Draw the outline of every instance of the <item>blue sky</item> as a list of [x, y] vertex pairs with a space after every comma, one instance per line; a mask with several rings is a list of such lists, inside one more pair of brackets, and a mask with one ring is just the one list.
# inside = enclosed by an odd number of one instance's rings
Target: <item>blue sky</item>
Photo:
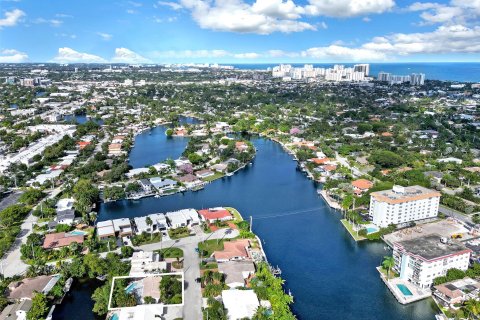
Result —
[[0, 0], [0, 62], [57, 62], [61, 63], [90, 62], [158, 63], [187, 62], [251, 63], [272, 62], [376, 62], [428, 61], [480, 61], [480, 0], [455, 0], [432, 2], [389, 0], [200, 0], [131, 1], [85, 0], [80, 1]]

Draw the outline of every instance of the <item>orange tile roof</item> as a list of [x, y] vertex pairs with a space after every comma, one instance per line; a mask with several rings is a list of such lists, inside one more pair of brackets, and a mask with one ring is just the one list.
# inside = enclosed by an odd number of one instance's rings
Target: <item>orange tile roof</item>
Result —
[[70, 244], [75, 242], [81, 244], [84, 242], [84, 235], [71, 235], [65, 233], [65, 232], [62, 232], [58, 233], [46, 234], [45, 239], [43, 244], [43, 248], [46, 249], [61, 248], [59, 247], [69, 246]]
[[373, 182], [370, 181], [365, 179], [359, 179], [357, 180], [351, 182], [353, 183], [351, 183], [353, 187], [363, 190], [367, 190], [373, 187]]
[[316, 164], [325, 164], [331, 160], [328, 158], [313, 158], [311, 159], [310, 160], [310, 161]]
[[215, 251], [213, 255], [214, 255], [215, 259], [220, 260], [228, 260], [237, 257], [250, 258], [246, 249], [250, 245], [250, 241], [247, 239], [241, 239], [239, 240], [227, 242], [224, 242], [224, 250], [220, 251]]

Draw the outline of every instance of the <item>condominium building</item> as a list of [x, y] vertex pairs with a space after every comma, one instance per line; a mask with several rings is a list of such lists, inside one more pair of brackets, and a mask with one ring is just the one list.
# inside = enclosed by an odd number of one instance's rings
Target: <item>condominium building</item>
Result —
[[431, 218], [437, 216], [441, 194], [439, 192], [419, 186], [404, 187], [400, 186], [394, 186], [393, 189], [375, 192], [371, 193], [369, 214], [372, 218], [373, 223], [380, 227], [386, 227], [392, 224], [400, 224], [413, 221]]
[[448, 270], [454, 268], [462, 270], [468, 270], [470, 255], [472, 251], [459, 242], [452, 241], [437, 234], [431, 234], [425, 236], [394, 243], [393, 254], [395, 262], [394, 271], [400, 274], [400, 278], [409, 281], [415, 285], [422, 288], [429, 288], [432, 284], [435, 278], [446, 275]]

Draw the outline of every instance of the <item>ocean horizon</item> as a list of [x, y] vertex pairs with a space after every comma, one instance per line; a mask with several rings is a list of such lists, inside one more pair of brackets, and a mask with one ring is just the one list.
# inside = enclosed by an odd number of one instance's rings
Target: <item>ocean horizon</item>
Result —
[[[398, 75], [408, 75], [412, 73], [425, 73], [426, 79], [431, 80], [451, 81], [460, 82], [480, 82], [480, 62], [399, 62], [397, 63], [370, 63], [370, 76], [377, 77], [378, 73], [382, 71]], [[229, 64], [238, 69], [266, 70], [282, 63], [251, 63], [249, 64]], [[283, 63], [289, 64], [295, 67], [299, 67], [308, 64], [313, 64], [314, 67], [331, 67], [335, 64], [342, 64], [346, 66], [352, 66], [359, 63], [348, 62], [350, 63]]]

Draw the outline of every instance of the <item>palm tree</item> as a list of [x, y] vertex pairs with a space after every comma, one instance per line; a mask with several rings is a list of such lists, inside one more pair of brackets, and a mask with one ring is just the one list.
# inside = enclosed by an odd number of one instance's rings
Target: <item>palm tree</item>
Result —
[[389, 278], [389, 274], [391, 269], [393, 268], [395, 264], [395, 260], [394, 260], [393, 256], [385, 256], [383, 261], [382, 262], [382, 267], [386, 269], [387, 269], [387, 279]]
[[149, 227], [150, 227], [151, 239], [152, 241], [153, 237], [153, 226], [152, 228], [153, 222], [151, 218], [147, 216], [146, 218], [146, 222]]
[[480, 316], [480, 302], [475, 300], [476, 299], [469, 299], [464, 303], [464, 307], [463, 308], [467, 314], [468, 314], [474, 319], [478, 317], [479, 314]]

